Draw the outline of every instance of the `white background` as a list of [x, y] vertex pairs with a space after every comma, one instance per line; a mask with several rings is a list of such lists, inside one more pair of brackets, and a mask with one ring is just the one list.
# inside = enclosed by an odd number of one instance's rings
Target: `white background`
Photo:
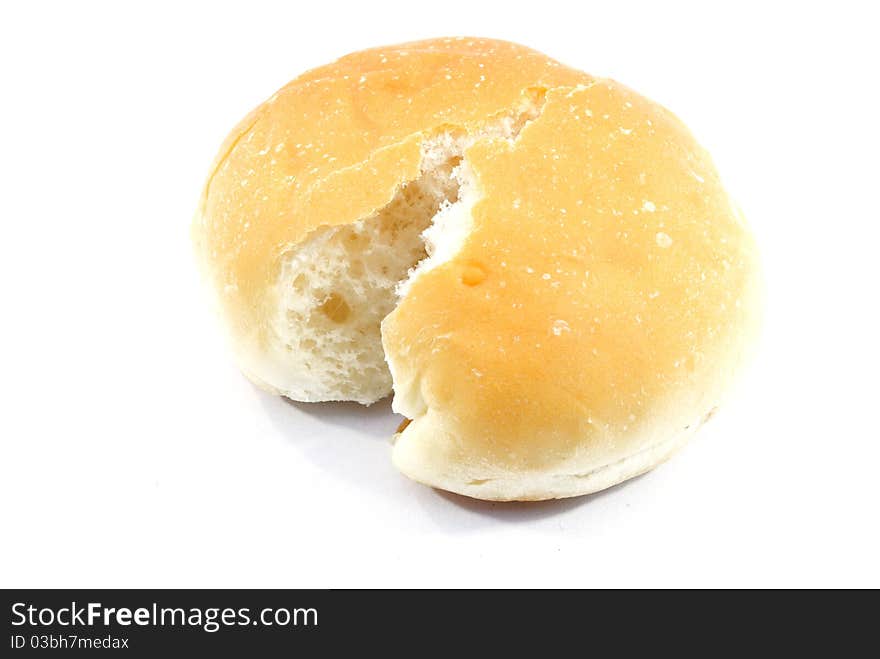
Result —
[[[0, 586], [184, 587], [493, 586], [880, 586], [878, 379], [880, 196], [877, 18], [869, 14], [872, 3], [787, 3], [555, 2], [331, 2], [5, 3], [0, 11], [0, 223], [2, 411], [0, 415]], [[385, 403], [374, 406], [290, 404], [257, 390], [237, 373], [200, 289], [190, 252], [188, 228], [207, 169], [222, 139], [242, 115], [296, 75], [354, 49], [458, 33], [520, 41], [576, 67], [620, 80], [678, 112], [710, 150], [753, 225], [764, 254], [769, 296], [762, 351], [729, 403], [686, 450], [655, 472], [592, 497], [536, 504], [489, 504], [443, 494], [405, 480], [390, 464], [388, 438], [398, 422]]]

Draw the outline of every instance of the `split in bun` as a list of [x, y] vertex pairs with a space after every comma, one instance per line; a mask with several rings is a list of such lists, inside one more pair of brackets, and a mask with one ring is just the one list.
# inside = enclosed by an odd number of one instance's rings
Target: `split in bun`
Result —
[[244, 373], [263, 387], [301, 401], [352, 400], [368, 404], [393, 392], [395, 410], [413, 420], [395, 436], [393, 461], [404, 473], [426, 484], [483, 499], [544, 499], [590, 493], [649, 470], [681, 446], [717, 404], [743, 360], [755, 334], [759, 287], [757, 252], [747, 228], [722, 187], [710, 158], [673, 114], [615, 82], [596, 79], [519, 45], [484, 39], [439, 39], [355, 53], [299, 77], [248, 116], [225, 142], [205, 189], [192, 233]]

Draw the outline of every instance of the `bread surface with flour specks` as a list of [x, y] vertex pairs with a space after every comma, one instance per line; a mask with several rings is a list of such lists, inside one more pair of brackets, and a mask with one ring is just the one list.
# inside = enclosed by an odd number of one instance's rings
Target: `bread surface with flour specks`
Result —
[[299, 401], [351, 400], [369, 404], [393, 392], [394, 409], [413, 421], [394, 437], [393, 462], [402, 472], [423, 483], [478, 498], [499, 500], [556, 498], [593, 492], [649, 470], [682, 446], [719, 402], [747, 355], [757, 332], [760, 301], [759, 265], [754, 241], [709, 158], [677, 116], [615, 81], [591, 77], [522, 46], [493, 40], [461, 38], [416, 42], [355, 53], [298, 77], [244, 119], [223, 145], [207, 182], [193, 227], [193, 239], [243, 372], [260, 385]]

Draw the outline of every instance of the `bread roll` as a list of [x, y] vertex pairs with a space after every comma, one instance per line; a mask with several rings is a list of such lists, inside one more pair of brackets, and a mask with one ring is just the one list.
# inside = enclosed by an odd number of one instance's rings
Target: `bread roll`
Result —
[[742, 217], [723, 188], [710, 158], [674, 114], [614, 81], [592, 77], [519, 45], [487, 39], [456, 38], [416, 42], [355, 53], [298, 77], [246, 117], [225, 141], [207, 181], [193, 228], [194, 240], [244, 374], [262, 387], [300, 401], [354, 400], [368, 405], [394, 391], [393, 409], [411, 420], [394, 438], [393, 461], [403, 473], [425, 484], [485, 500], [536, 500], [592, 493], [653, 468], [684, 443], [719, 402], [755, 337], [761, 288], [756, 248]]

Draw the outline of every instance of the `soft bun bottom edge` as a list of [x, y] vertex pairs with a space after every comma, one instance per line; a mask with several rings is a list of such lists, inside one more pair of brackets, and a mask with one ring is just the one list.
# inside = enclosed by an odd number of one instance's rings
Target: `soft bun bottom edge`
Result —
[[642, 449], [628, 456], [582, 473], [572, 474], [562, 466], [559, 471], [544, 471], [498, 474], [490, 478], [474, 478], [451, 465], [444, 465], [429, 459], [415, 442], [399, 433], [394, 436], [393, 463], [404, 475], [424, 485], [480, 500], [495, 501], [539, 501], [583, 496], [601, 491], [648, 472], [663, 463], [686, 444], [698, 429], [700, 424], [695, 424], [670, 438]]

